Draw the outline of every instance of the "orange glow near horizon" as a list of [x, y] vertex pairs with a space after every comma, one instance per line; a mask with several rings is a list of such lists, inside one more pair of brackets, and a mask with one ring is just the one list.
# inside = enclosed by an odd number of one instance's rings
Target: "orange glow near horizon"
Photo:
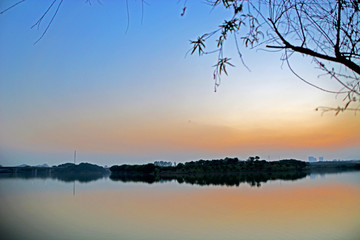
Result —
[[330, 150], [356, 146], [360, 146], [360, 125], [357, 117], [345, 115], [340, 117], [326, 116], [319, 118], [310, 118], [281, 120], [263, 120], [256, 118], [251, 122], [245, 120], [236, 124], [221, 125], [220, 123], [204, 122], [193, 120], [179, 121], [172, 119], [161, 121], [154, 119], [129, 119], [125, 121], [110, 120], [106, 121], [87, 121], [72, 125], [62, 125], [43, 127], [37, 132], [36, 138], [30, 136], [33, 143], [51, 148], [55, 146], [61, 146], [65, 148], [71, 148], [75, 147], [82, 150], [115, 153], [132, 153], [160, 151], [171, 151], [198, 150], [210, 152], [227, 151], [240, 148], [253, 149], [265, 148], [272, 149], [293, 149], [318, 148]]
[[[214, 93], [213, 66], [217, 59], [216, 53], [201, 57], [191, 56], [189, 40], [219, 25], [227, 15], [221, 7], [214, 11], [202, 1], [192, 1], [191, 12], [180, 18], [178, 12], [181, 7], [177, 1], [155, 1], [143, 24], [135, 20], [130, 22], [125, 35], [122, 23], [128, 22], [125, 14], [119, 14], [124, 8], [124, 1], [109, 1], [104, 7], [97, 4], [87, 11], [81, 1], [73, 1], [59, 12], [67, 16], [56, 18], [57, 26], [51, 26], [51, 32], [34, 47], [32, 45], [40, 32], [22, 31], [28, 22], [36, 21], [35, 15], [47, 1], [34, 1], [25, 7], [20, 5], [1, 15], [0, 51], [5, 62], [0, 65], [0, 165], [20, 165], [26, 161], [30, 164], [57, 164], [68, 159], [67, 155], [76, 149], [83, 154], [83, 160], [106, 164], [117, 161], [155, 161], [159, 158], [185, 161], [199, 157], [214, 158], [229, 156], [247, 157], [252, 154], [303, 159], [310, 155], [320, 154], [329, 159], [358, 159], [360, 155], [360, 115], [342, 111], [336, 118], [333, 112], [322, 114], [313, 110], [319, 106], [344, 107], [347, 101], [346, 94], [332, 94], [310, 86], [299, 79], [297, 75], [314, 85], [333, 92], [343, 92], [344, 86], [318, 67], [313, 58], [295, 54], [291, 55], [290, 68], [283, 64], [280, 52], [257, 51], [251, 48], [241, 47], [241, 38], [239, 42], [246, 68], [238, 54], [237, 45], [229, 42], [224, 53], [234, 66], [222, 78], [221, 84]], [[347, 75], [352, 74], [338, 64], [329, 62], [328, 68], [334, 67]], [[136, 0], [129, 10], [142, 19]], [[10, 4], [9, 0], [0, 2], [0, 8]], [[348, 105], [353, 109], [357, 107], [358, 101]], [[214, 46], [210, 43], [208, 51], [212, 52]], [[115, 22], [119, 23], [118, 27], [112, 26]]]

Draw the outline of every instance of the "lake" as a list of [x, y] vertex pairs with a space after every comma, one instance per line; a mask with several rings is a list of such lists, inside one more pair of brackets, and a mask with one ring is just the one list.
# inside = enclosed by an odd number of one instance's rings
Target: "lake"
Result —
[[296, 180], [271, 180], [255, 185], [241, 182], [238, 186], [181, 184], [174, 180], [154, 183], [114, 181], [108, 177], [88, 182], [69, 182], [48, 178], [0, 178], [0, 190], [1, 202], [0, 215], [2, 240], [13, 239], [85, 239], [164, 240], [180, 239], [193, 240], [217, 239], [225, 240], [256, 239], [277, 240], [286, 239], [327, 240], [332, 239], [351, 240], [360, 239], [360, 171], [323, 175], [315, 174]]

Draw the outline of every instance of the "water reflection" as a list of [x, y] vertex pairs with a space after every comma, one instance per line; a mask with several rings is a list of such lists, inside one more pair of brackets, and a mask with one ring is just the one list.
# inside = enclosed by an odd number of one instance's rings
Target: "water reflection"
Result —
[[[340, 239], [353, 240], [359, 239], [360, 233], [360, 191], [359, 172], [347, 172], [340, 174], [331, 174], [313, 179], [308, 175], [277, 175], [254, 175], [250, 174], [239, 176], [192, 176], [184, 177], [182, 185], [175, 182], [182, 179], [168, 179], [116, 178], [104, 178], [82, 184], [76, 181], [70, 182], [53, 177], [42, 177], [30, 175], [4, 176], [0, 180], [0, 193], [1, 197], [0, 220], [1, 239], [7, 240], [18, 239], [38, 240], [47, 239], [80, 239], [95, 240], [99, 239], [158, 240], [178, 239], [201, 240], [242, 240], [257, 239], [270, 240], [275, 239], [316, 240], [325, 239], [336, 240]], [[262, 184], [262, 188], [250, 187], [258, 183]], [[145, 182], [154, 184], [139, 184], [130, 182]], [[219, 185], [236, 186], [240, 186], [230, 188]], [[208, 184], [218, 186], [204, 187]], [[271, 181], [281, 179], [287, 181]], [[192, 185], [184, 183], [198, 184]]]
[[32, 171], [13, 173], [0, 173], [0, 179], [52, 179], [71, 183], [77, 181], [81, 183], [87, 183], [109, 178], [113, 181], [119, 181], [125, 183], [145, 183], [149, 184], [175, 181], [180, 184], [187, 184], [203, 186], [211, 185], [218, 186], [238, 186], [241, 184], [247, 184], [253, 187], [261, 187], [263, 184], [273, 180], [296, 181], [304, 178], [308, 176], [310, 179], [314, 179], [318, 177], [324, 178], [325, 174], [334, 174], [346, 172], [351, 172], [349, 171], [332, 171], [327, 173], [323, 171], [319, 172], [307, 172], [303, 171], [283, 172], [246, 173], [234, 174], [193, 174], [165, 176], [146, 174], [110, 174], [110, 172], [104, 173], [97, 173], [99, 172], [89, 173], [59, 172], [55, 173], [43, 170], [45, 171]]
[[61, 181], [66, 182], [72, 182], [77, 181], [83, 183], [87, 183], [105, 178], [107, 178], [110, 174], [111, 173], [106, 174], [100, 173], [52, 173], [48, 171], [42, 171], [38, 172], [30, 171], [29, 172], [9, 173], [1, 173], [0, 175], [0, 179], [18, 178], [19, 179], [52, 179]]
[[[359, 223], [360, 219], [360, 193], [358, 172], [327, 175], [326, 179], [318, 178], [314, 180], [306, 178], [285, 184], [275, 181], [269, 181], [260, 188], [253, 188], [245, 184], [231, 188], [219, 186], [211, 187], [200, 187], [172, 182], [166, 182], [162, 184], [135, 184], [110, 181], [104, 179], [84, 184], [75, 183], [77, 196], [72, 197], [71, 188], [75, 184], [50, 179], [46, 182], [41, 180], [17, 180], [13, 178], [0, 181], [0, 189], [2, 204], [0, 209], [1, 229], [1, 239], [8, 240], [17, 239], [40, 240], [82, 239], [93, 240], [102, 239], [113, 240], [118, 239], [137, 240], [141, 239], [152, 240], [184, 239], [195, 240], [245, 240], [254, 239], [271, 240], [275, 239], [314, 240], [354, 240], [359, 239], [360, 233]], [[354, 183], [351, 179], [357, 179]]]
[[279, 172], [275, 173], [252, 173], [230, 174], [193, 174], [176, 176], [172, 176], [164, 177], [166, 176], [143, 175], [116, 174], [112, 174], [110, 177], [113, 181], [132, 182], [143, 182], [151, 184], [157, 182], [172, 181], [174, 180], [181, 184], [182, 183], [193, 184], [202, 186], [209, 185], [234, 186], [238, 186], [242, 183], [246, 183], [253, 187], [260, 187], [262, 183], [265, 183], [270, 180], [282, 180], [293, 181], [304, 178], [307, 176], [306, 172]]

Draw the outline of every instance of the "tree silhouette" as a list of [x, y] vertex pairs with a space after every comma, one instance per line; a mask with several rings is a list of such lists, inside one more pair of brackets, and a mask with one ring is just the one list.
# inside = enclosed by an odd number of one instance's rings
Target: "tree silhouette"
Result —
[[[224, 55], [225, 44], [233, 35], [239, 56], [242, 60], [240, 45], [253, 49], [265, 47], [277, 51], [282, 51], [283, 55], [282, 59], [296, 76], [308, 84], [323, 91], [343, 96], [345, 102], [343, 107], [319, 107], [315, 110], [330, 111], [335, 111], [336, 115], [340, 112], [347, 110], [354, 111], [360, 111], [360, 56], [359, 52], [360, 42], [360, 0], [259, 0], [255, 1], [243, 0], [207, 0], [212, 7], [223, 7], [233, 16], [220, 24], [218, 28], [213, 31], [199, 36], [197, 40], [191, 41], [192, 47], [191, 53], [206, 54], [217, 53], [217, 60], [214, 71], [215, 90], [220, 85], [222, 73], [228, 74], [226, 68], [232, 65], [229, 58]], [[340, 89], [332, 90], [316, 85], [305, 79], [293, 70], [289, 60], [294, 53], [312, 57], [315, 65], [327, 76], [341, 85]], [[216, 41], [216, 49], [206, 50], [206, 42]]]

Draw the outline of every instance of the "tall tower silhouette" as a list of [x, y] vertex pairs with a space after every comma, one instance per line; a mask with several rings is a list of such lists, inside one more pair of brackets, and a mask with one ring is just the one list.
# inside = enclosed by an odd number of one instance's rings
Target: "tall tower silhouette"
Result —
[[74, 152], [74, 164], [76, 164], [76, 149]]

